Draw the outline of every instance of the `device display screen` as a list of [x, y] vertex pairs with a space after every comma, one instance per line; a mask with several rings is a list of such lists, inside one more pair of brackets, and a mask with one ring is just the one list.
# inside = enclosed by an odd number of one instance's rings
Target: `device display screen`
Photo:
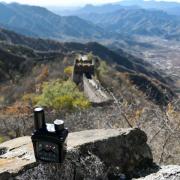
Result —
[[38, 159], [41, 160], [45, 161], [58, 162], [59, 158], [59, 154], [58, 145], [54, 143], [50, 142], [42, 141], [38, 141], [36, 145], [36, 150]]

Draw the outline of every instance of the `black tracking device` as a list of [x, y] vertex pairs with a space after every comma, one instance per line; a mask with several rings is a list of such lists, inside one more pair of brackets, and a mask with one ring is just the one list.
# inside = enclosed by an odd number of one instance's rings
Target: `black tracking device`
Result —
[[54, 124], [49, 124], [45, 122], [45, 116], [44, 109], [40, 107], [34, 109], [34, 131], [31, 138], [32, 139], [35, 156], [36, 160], [39, 161], [59, 163], [62, 163], [65, 157], [66, 152], [67, 148], [67, 143], [68, 129], [64, 127], [64, 121], [62, 120], [58, 120], [58, 119], [54, 121]]

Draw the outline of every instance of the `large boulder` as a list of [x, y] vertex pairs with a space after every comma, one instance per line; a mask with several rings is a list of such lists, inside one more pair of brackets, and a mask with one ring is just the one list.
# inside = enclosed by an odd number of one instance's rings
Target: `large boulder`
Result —
[[171, 165], [167, 166], [163, 166], [155, 173], [153, 173], [143, 178], [139, 178], [138, 180], [180, 180], [180, 166], [174, 165]]
[[63, 164], [39, 163], [35, 162], [33, 150], [30, 137], [23, 137], [11, 140], [0, 145], [0, 180], [14, 179], [25, 180], [36, 179], [41, 180], [56, 179], [54, 180], [64, 179], [69, 180], [88, 179], [86, 180], [95, 179], [111, 179], [116, 177], [120, 177], [124, 178], [129, 176], [133, 176], [141, 167], [144, 167], [152, 163], [152, 156], [151, 151], [147, 143], [147, 137], [145, 133], [139, 129], [135, 128], [136, 129], [115, 129], [89, 130], [80, 132], [70, 133], [68, 137], [68, 146], [66, 158]]

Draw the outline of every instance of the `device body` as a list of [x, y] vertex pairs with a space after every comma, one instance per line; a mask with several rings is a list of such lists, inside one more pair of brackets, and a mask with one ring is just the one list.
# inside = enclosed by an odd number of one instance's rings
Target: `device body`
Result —
[[35, 129], [33, 133], [31, 139], [32, 137], [33, 146], [36, 160], [38, 161], [51, 162], [58, 163], [62, 163], [65, 157], [66, 152], [67, 148], [67, 143], [68, 129], [64, 127], [64, 121], [60, 120], [56, 120], [55, 119], [54, 124], [49, 124], [45, 123], [45, 117], [43, 108], [36, 108], [34, 111], [34, 121]]

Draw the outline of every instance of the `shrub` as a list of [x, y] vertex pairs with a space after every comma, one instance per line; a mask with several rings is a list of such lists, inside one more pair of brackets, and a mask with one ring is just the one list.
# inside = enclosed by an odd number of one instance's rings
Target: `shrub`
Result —
[[87, 100], [82, 92], [80, 92], [75, 83], [70, 80], [66, 81], [56, 80], [55, 81], [47, 82], [43, 84], [42, 94], [38, 96], [36, 96], [37, 104], [45, 107], [52, 108], [58, 110], [65, 110], [83, 109], [88, 108], [90, 105], [89, 101]]
[[108, 68], [108, 66], [106, 62], [104, 61], [100, 61], [100, 64], [98, 68], [97, 69], [98, 72], [97, 72], [99, 76], [103, 76], [109, 73], [107, 72], [109, 71]]
[[94, 56], [92, 52], [91, 52], [87, 54], [88, 60], [94, 59]]
[[5, 99], [4, 96], [0, 96], [0, 104], [3, 104]]
[[69, 66], [64, 69], [64, 73], [69, 77], [71, 77], [73, 72], [73, 66]]
[[0, 144], [4, 142], [4, 138], [0, 136]]
[[39, 96], [33, 93], [27, 93], [28, 94], [24, 94], [22, 97], [23, 102], [30, 104], [28, 105], [33, 105], [37, 104], [40, 98]]

